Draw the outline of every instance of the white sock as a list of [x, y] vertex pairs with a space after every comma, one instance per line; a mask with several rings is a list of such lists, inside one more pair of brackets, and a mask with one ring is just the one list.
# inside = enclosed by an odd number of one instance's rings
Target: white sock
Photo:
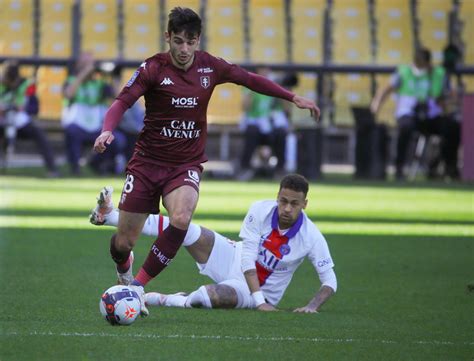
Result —
[[105, 225], [116, 226], [118, 225], [119, 214], [119, 210], [117, 208], [113, 208], [111, 212], [105, 216]]
[[212, 308], [211, 300], [210, 299], [205, 286], [201, 286], [199, 289], [193, 292], [187, 296], [186, 302], [185, 305], [187, 307], [193, 307]]
[[186, 300], [189, 297], [181, 294], [173, 294], [171, 295], [167, 295], [163, 304], [164, 306], [171, 307], [176, 307], [185, 308], [186, 306]]

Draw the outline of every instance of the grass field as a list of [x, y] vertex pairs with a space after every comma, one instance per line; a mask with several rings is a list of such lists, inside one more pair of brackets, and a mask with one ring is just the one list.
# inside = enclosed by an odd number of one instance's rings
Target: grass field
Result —
[[[474, 291], [468, 292], [468, 285], [474, 284], [474, 189], [466, 185], [403, 185], [344, 181], [315, 183], [311, 185], [307, 212], [326, 236], [336, 267], [339, 289], [319, 315], [295, 314], [289, 311], [306, 303], [319, 286], [316, 274], [307, 260], [298, 270], [276, 314], [245, 310], [153, 309], [148, 319], [140, 319], [130, 327], [111, 327], [100, 317], [98, 306], [100, 293], [115, 282], [114, 268], [107, 249], [112, 228], [91, 226], [88, 222], [88, 214], [101, 187], [108, 183], [120, 190], [122, 179], [46, 179], [23, 177], [0, 177], [0, 281], [0, 360], [347, 360], [474, 360]], [[203, 184], [195, 221], [235, 239], [248, 206], [255, 200], [276, 197], [277, 183], [237, 183], [206, 180]], [[148, 287], [163, 292], [190, 291], [209, 281], [199, 274], [189, 255], [182, 249], [173, 264]], [[142, 264], [152, 240], [143, 236], [136, 248], [136, 265]]]

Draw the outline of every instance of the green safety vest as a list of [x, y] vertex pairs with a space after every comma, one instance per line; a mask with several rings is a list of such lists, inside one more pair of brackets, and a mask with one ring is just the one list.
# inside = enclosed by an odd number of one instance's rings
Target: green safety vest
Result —
[[420, 102], [426, 102], [430, 98], [436, 99], [442, 95], [445, 76], [445, 70], [442, 66], [437, 66], [432, 69], [431, 73], [426, 73], [417, 77], [413, 72], [411, 65], [401, 65], [398, 69], [398, 73], [401, 79], [401, 84], [398, 90], [399, 95], [417, 98], [416, 99]]
[[250, 106], [246, 113], [248, 117], [253, 118], [267, 117], [270, 116], [272, 110], [272, 106], [274, 99], [266, 95], [254, 92], [250, 92], [251, 101], [250, 102]]
[[[84, 82], [78, 87], [76, 92], [74, 96], [71, 100], [65, 100], [65, 104], [69, 105], [73, 103], [77, 103], [87, 105], [98, 105], [107, 104], [105, 94], [105, 90], [107, 86], [106, 82], [100, 79], [89, 79]], [[71, 84], [75, 80], [76, 76], [69, 76], [67, 80], [67, 84]]]
[[0, 103], [3, 107], [7, 107], [13, 105], [18, 108], [24, 106], [26, 102], [27, 97], [26, 96], [26, 90], [33, 82], [27, 79], [24, 79], [17, 88], [12, 90], [8, 89], [4, 84], [0, 84]]

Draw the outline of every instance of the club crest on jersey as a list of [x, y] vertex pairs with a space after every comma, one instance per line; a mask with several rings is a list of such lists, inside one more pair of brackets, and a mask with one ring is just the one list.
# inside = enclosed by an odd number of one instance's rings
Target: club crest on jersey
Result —
[[207, 89], [210, 85], [210, 77], [208, 76], [201, 76], [200, 79], [200, 83], [203, 88]]
[[291, 249], [289, 245], [287, 244], [282, 244], [279, 249], [279, 250], [282, 256], [283, 255], [288, 255], [290, 253]]

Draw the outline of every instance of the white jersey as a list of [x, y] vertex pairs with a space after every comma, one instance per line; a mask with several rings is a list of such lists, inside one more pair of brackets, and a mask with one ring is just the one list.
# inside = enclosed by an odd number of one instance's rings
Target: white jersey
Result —
[[[334, 267], [327, 243], [325, 239], [319, 230], [303, 211], [300, 220], [296, 222], [301, 222], [299, 229], [288, 241], [277, 249], [270, 250], [267, 241], [273, 230], [272, 225], [272, 219], [277, 209], [277, 201], [259, 201], [252, 205], [245, 218], [239, 236], [243, 240], [242, 259], [242, 272], [256, 268], [261, 288], [267, 301], [274, 306], [278, 304], [291, 280], [294, 273], [306, 256], [320, 274]], [[287, 233], [291, 232], [291, 228]]]

